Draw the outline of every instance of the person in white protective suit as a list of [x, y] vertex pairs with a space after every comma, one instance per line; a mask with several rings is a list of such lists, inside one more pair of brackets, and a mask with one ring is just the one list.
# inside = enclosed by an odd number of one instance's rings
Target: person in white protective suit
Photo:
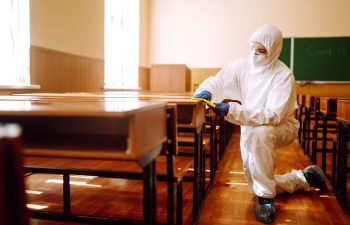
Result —
[[[220, 116], [224, 116], [227, 121], [241, 126], [241, 132], [240, 147], [244, 170], [249, 186], [256, 197], [254, 208], [257, 219], [263, 223], [272, 223], [275, 218], [275, 209], [274, 200], [277, 193], [284, 192], [293, 192], [297, 190], [307, 190], [312, 186], [326, 191], [325, 176], [320, 167], [313, 165], [301, 170], [295, 170], [283, 175], [274, 175], [276, 149], [290, 144], [296, 139], [299, 126], [299, 122], [293, 116], [294, 112], [297, 107], [294, 85], [295, 79], [290, 69], [278, 59], [282, 49], [283, 36], [278, 28], [268, 24], [262, 26], [255, 31], [248, 41], [249, 57], [232, 62], [227, 65], [215, 76], [210, 77], [203, 82], [196, 91], [194, 97], [203, 98], [215, 102], [218, 106], [213, 110]], [[240, 100], [241, 104], [235, 102], [223, 103], [224, 99]]]

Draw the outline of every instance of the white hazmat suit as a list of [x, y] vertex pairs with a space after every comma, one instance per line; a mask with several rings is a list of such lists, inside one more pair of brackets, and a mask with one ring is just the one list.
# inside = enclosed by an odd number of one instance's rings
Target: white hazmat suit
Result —
[[223, 99], [232, 99], [241, 101], [242, 105], [231, 102], [227, 116], [224, 118], [228, 121], [241, 126], [241, 133], [240, 146], [243, 163], [244, 171], [251, 189], [257, 196], [267, 198], [275, 198], [276, 192], [293, 192], [299, 189], [309, 189], [310, 187], [303, 174], [302, 170], [293, 170], [292, 172], [282, 175], [274, 175], [275, 161], [275, 149], [291, 144], [295, 140], [299, 126], [299, 122], [294, 118], [294, 112], [297, 107], [294, 85], [294, 76], [289, 68], [283, 63], [278, 58], [281, 52], [283, 39], [281, 31], [277, 28], [271, 25], [264, 25], [255, 31], [248, 42], [257, 42], [263, 45], [267, 50], [267, 55], [258, 55], [250, 51], [250, 57], [238, 60], [228, 64], [215, 76], [209, 77], [200, 85], [195, 94], [203, 91], [207, 91], [211, 93], [213, 102], [222, 102]]

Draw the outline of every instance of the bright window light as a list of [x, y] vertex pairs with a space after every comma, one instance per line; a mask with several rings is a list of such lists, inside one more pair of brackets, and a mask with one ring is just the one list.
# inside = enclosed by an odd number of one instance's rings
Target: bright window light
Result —
[[30, 204], [26, 204], [27, 208], [34, 209], [35, 210], [39, 210], [44, 209], [49, 207], [45, 205]]
[[139, 56], [139, 0], [105, 0], [105, 38], [104, 55], [105, 63], [105, 88], [138, 88], [138, 78]]
[[30, 83], [29, 70], [29, 50], [30, 46], [29, 13], [29, 0], [0, 0], [0, 28], [1, 32], [0, 39], [0, 66], [1, 70], [0, 81], [0, 85], [26, 85]]

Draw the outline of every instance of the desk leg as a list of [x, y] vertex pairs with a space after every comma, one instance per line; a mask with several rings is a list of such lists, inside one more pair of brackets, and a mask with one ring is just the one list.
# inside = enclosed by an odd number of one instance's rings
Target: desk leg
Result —
[[200, 170], [201, 172], [200, 165], [200, 160], [201, 162], [200, 155], [200, 138], [198, 133], [196, 131], [195, 136], [195, 140], [194, 159], [194, 168], [193, 187], [193, 202], [192, 221], [194, 224], [197, 220], [199, 213], [199, 207], [200, 203], [199, 199], [201, 187], [200, 189]]
[[219, 139], [220, 143], [220, 162], [222, 159], [224, 154], [225, 146], [225, 122], [224, 117], [220, 117], [219, 122], [220, 120], [220, 141]]
[[308, 108], [307, 113], [307, 118], [306, 133], [307, 131], [306, 136], [306, 151], [309, 156], [311, 156], [310, 150], [310, 146], [311, 132], [311, 120], [310, 122], [311, 117], [311, 113], [310, 108]]
[[342, 153], [341, 149], [342, 147], [341, 140], [342, 142], [341, 134], [342, 136], [341, 126], [341, 122], [338, 121], [338, 135], [337, 152], [337, 157], [336, 180], [336, 189], [338, 194], [339, 194], [341, 187], [341, 173], [342, 157]]
[[144, 175], [144, 216], [145, 224], [150, 225], [155, 225], [156, 223], [156, 171], [156, 167], [155, 160], [148, 165], [143, 169]]
[[338, 166], [340, 170], [339, 174], [340, 186], [340, 190], [339, 192], [340, 196], [340, 201], [345, 205], [346, 205], [347, 197], [347, 175], [348, 171], [347, 166], [348, 148], [347, 144], [348, 146], [349, 125], [346, 124], [342, 122], [339, 122], [339, 127], [340, 141], [338, 153], [340, 158], [340, 162]]
[[300, 126], [298, 132], [298, 136], [299, 144], [303, 143], [302, 142], [302, 132], [304, 128], [303, 127], [302, 119], [303, 111], [303, 106], [300, 106], [300, 107], [298, 115], [298, 120], [300, 124]]
[[213, 120], [213, 148], [214, 146], [213, 150], [214, 158], [213, 156], [214, 166], [213, 180], [214, 182], [214, 178], [217, 171], [219, 162], [218, 157], [218, 150], [217, 146], [218, 144], [217, 139], [218, 141], [217, 137], [216, 126], [216, 116]]
[[205, 197], [206, 193], [206, 186], [205, 182], [206, 176], [206, 153], [204, 149], [203, 148], [203, 136], [204, 130], [203, 127], [200, 131], [199, 137], [200, 143], [199, 148], [200, 146], [199, 152], [200, 150], [201, 158], [201, 166], [200, 164], [201, 170], [201, 203], [201, 205]]
[[69, 215], [71, 213], [70, 196], [70, 174], [68, 173], [64, 173], [63, 176], [63, 188], [64, 206], [64, 214]]
[[201, 198], [202, 196], [202, 182], [202, 178], [205, 174], [203, 172], [203, 147], [202, 149], [203, 143], [203, 124], [196, 128], [195, 129], [191, 128], [186, 128], [178, 129], [181, 131], [190, 132], [194, 134], [194, 146], [193, 144], [194, 149], [193, 160], [194, 160], [193, 171], [193, 178], [188, 180], [189, 181], [193, 182], [193, 200], [192, 205], [193, 203], [192, 210], [192, 224], [196, 224], [198, 219], [202, 200]]
[[212, 118], [211, 116], [210, 121], [210, 182], [211, 184], [214, 180], [214, 175], [216, 172], [216, 154], [215, 147], [216, 143], [215, 138], [215, 118]]
[[319, 150], [317, 146], [318, 140], [319, 122], [319, 109], [318, 111], [319, 106], [316, 106], [314, 122], [314, 126], [312, 130], [311, 129], [311, 124], [310, 127], [310, 131], [309, 133], [310, 135], [312, 131], [312, 141], [310, 136], [309, 139], [310, 140], [312, 144], [312, 148], [311, 149], [312, 151], [311, 155], [312, 155], [311, 159], [313, 164], [317, 164], [317, 154], [318, 150]]
[[302, 132], [301, 145], [304, 152], [305, 154], [306, 152], [306, 134], [307, 130], [306, 132], [307, 122], [306, 123], [307, 119], [307, 108], [304, 108], [304, 112], [305, 110], [302, 122], [302, 128], [303, 126]]
[[327, 151], [327, 130], [328, 126], [327, 125], [328, 120], [328, 116], [326, 113], [323, 118], [323, 123], [322, 140], [322, 169], [326, 174], [326, 167]]

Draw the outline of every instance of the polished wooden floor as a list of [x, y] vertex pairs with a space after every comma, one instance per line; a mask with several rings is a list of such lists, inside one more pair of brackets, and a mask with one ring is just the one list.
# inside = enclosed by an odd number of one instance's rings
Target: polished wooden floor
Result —
[[[249, 190], [244, 176], [242, 172], [242, 165], [239, 148], [239, 134], [235, 133], [231, 139], [216, 177], [216, 180], [204, 203], [198, 225], [259, 224], [255, 218], [252, 209], [253, 196]], [[142, 219], [142, 186], [140, 181], [129, 181], [118, 179], [106, 179], [95, 177], [72, 177], [72, 181], [77, 181], [72, 185], [72, 206], [73, 212], [95, 215], [126, 217], [132, 217], [136, 219]], [[299, 192], [292, 194], [283, 194], [278, 196], [276, 202], [276, 220], [273, 224], [313, 225], [350, 224], [350, 218], [339, 205], [331, 190], [325, 194], [321, 195], [315, 190], [307, 192]], [[62, 203], [60, 199], [62, 192], [60, 181], [63, 178], [58, 175], [47, 175], [39, 174], [26, 177], [27, 189], [37, 192], [28, 193], [29, 203], [46, 206], [46, 210], [62, 211]], [[311, 163], [308, 158], [304, 155], [296, 142], [291, 145], [277, 151], [277, 164], [276, 173], [283, 173], [295, 169], [302, 169]], [[166, 188], [165, 183], [158, 183], [158, 220], [166, 222]], [[184, 223], [189, 225], [191, 218], [191, 197], [192, 189], [190, 183], [184, 183]], [[31, 219], [31, 224], [40, 225], [47, 225], [70, 224], [72, 223], [55, 222]]]

